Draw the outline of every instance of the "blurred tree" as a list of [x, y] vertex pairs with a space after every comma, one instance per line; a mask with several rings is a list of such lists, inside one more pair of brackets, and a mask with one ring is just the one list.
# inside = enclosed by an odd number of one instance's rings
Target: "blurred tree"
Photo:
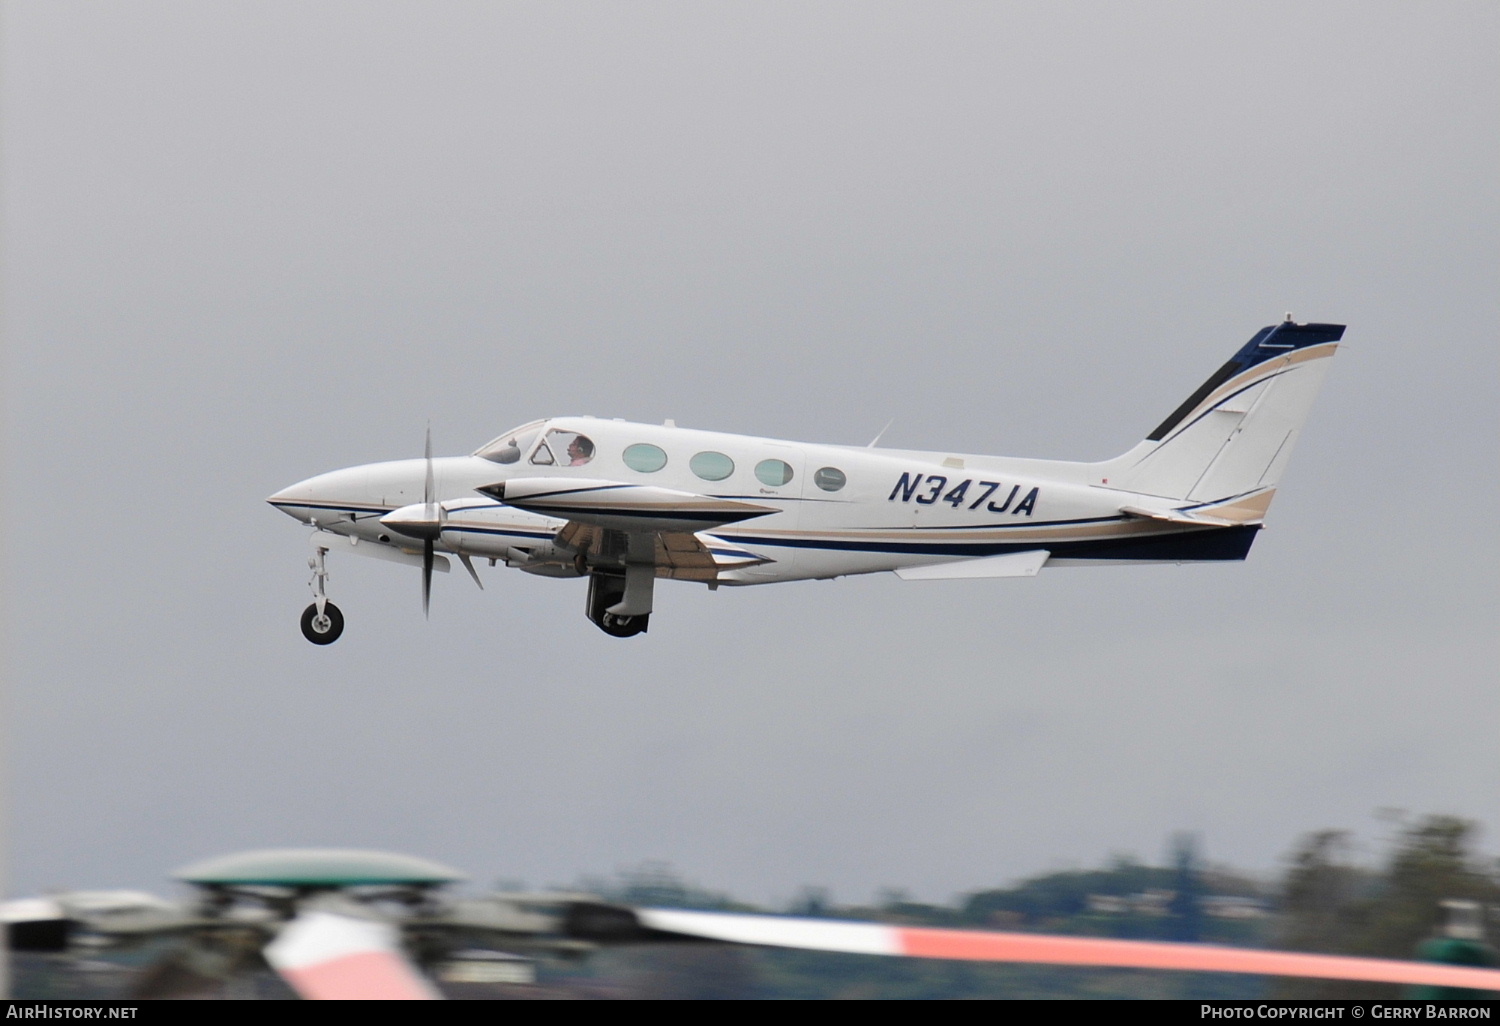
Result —
[[1171, 917], [1167, 935], [1173, 940], [1195, 942], [1202, 939], [1203, 925], [1202, 899], [1203, 895], [1202, 875], [1196, 850], [1196, 841], [1192, 834], [1182, 833], [1175, 836], [1173, 842], [1172, 861], [1174, 870], [1172, 899], [1169, 906]]
[[[1283, 891], [1280, 945], [1289, 949], [1405, 959], [1414, 958], [1421, 943], [1442, 933], [1444, 899], [1467, 899], [1490, 905], [1500, 900], [1500, 874], [1493, 865], [1482, 865], [1470, 851], [1477, 831], [1475, 824], [1450, 816], [1435, 815], [1405, 826], [1396, 839], [1384, 871], [1377, 874], [1354, 866], [1350, 860], [1348, 835], [1338, 830], [1310, 834], [1294, 851]], [[1398, 997], [1397, 987], [1373, 984], [1286, 980], [1276, 986], [1277, 997], [1341, 999]]]
[[961, 911], [962, 922], [998, 928], [1060, 929], [1069, 932], [1105, 933], [1128, 937], [1164, 937], [1167, 918], [1129, 914], [1098, 919], [1090, 916], [1090, 895], [1108, 895], [1122, 898], [1151, 891], [1170, 891], [1176, 874], [1170, 869], [1131, 862], [1118, 862], [1109, 869], [1054, 872], [1022, 881], [1012, 888], [975, 892], [967, 897]]
[[808, 885], [804, 887], [798, 897], [791, 904], [788, 910], [791, 914], [815, 918], [828, 917], [832, 902], [829, 890], [824, 887]]
[[1325, 830], [1308, 835], [1293, 852], [1283, 891], [1282, 907], [1284, 916], [1281, 937], [1284, 946], [1295, 951], [1337, 952], [1346, 950], [1355, 929], [1356, 905], [1370, 884], [1371, 874], [1352, 865], [1350, 837], [1344, 830]]
[[[1277, 946], [1296, 951], [1339, 953], [1351, 952], [1353, 940], [1363, 932], [1364, 899], [1373, 875], [1352, 865], [1350, 837], [1346, 831], [1326, 830], [1307, 835], [1293, 851], [1283, 890], [1281, 925]], [[1275, 996], [1289, 998], [1357, 997], [1363, 985], [1323, 981], [1282, 979], [1274, 987]]]
[[1477, 831], [1476, 824], [1449, 816], [1430, 816], [1413, 825], [1399, 837], [1365, 931], [1360, 953], [1378, 956], [1411, 958], [1421, 942], [1440, 933], [1444, 922], [1442, 902], [1446, 899], [1467, 899], [1491, 904], [1500, 899], [1500, 879], [1491, 867], [1481, 866], [1469, 852]]

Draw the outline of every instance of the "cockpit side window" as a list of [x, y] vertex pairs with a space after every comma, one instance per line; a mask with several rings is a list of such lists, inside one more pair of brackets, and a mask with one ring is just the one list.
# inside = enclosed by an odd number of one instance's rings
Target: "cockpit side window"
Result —
[[475, 455], [502, 464], [512, 464], [518, 462], [535, 441], [545, 422], [535, 421], [500, 436], [476, 452]]
[[595, 446], [591, 439], [586, 435], [569, 430], [557, 429], [548, 433], [546, 438], [537, 448], [531, 459], [531, 463], [541, 465], [581, 466], [590, 462], [594, 458]]

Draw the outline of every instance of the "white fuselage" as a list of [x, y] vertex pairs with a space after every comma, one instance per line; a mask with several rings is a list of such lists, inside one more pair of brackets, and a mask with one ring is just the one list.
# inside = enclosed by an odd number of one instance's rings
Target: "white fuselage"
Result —
[[906, 580], [1025, 577], [1056, 565], [1242, 561], [1256, 536], [1345, 327], [1332, 324], [1298, 324], [1289, 319], [1261, 329], [1136, 446], [1110, 461], [1084, 463], [828, 445], [581, 417], [532, 422], [495, 439], [471, 456], [371, 464], [313, 477], [270, 497], [270, 503], [313, 527], [313, 604], [303, 613], [303, 633], [314, 644], [330, 644], [343, 630], [342, 614], [326, 599], [324, 556], [337, 548], [421, 566], [425, 609], [433, 571], [449, 568], [444, 553], [456, 556], [478, 582], [474, 556], [544, 576], [589, 578], [586, 616], [608, 634], [625, 638], [646, 631], [657, 578], [744, 585], [891, 571]]
[[[446, 515], [436, 550], [505, 562], [524, 568], [544, 555], [568, 519], [529, 512], [487, 497], [476, 490], [514, 479], [601, 479], [751, 503], [777, 511], [703, 531], [699, 540], [724, 561], [715, 583], [743, 585], [878, 572], [1023, 551], [1050, 550], [1048, 565], [1085, 562], [1179, 562], [1218, 556], [1164, 555], [1131, 547], [1149, 539], [1215, 530], [1211, 527], [1170, 523], [1120, 513], [1122, 506], [1160, 504], [1163, 500], [1112, 489], [1105, 478], [1108, 465], [799, 443], [667, 426], [573, 417], [548, 420], [518, 459], [505, 465], [478, 455], [433, 460], [435, 495]], [[416, 459], [357, 466], [310, 478], [271, 497], [274, 506], [326, 532], [415, 554], [421, 543], [391, 533], [379, 517], [423, 501], [426, 461]], [[594, 452], [584, 467], [534, 462], [540, 439], [555, 432], [581, 432], [593, 442]], [[634, 470], [624, 457], [628, 447], [645, 445], [666, 455], [659, 470]], [[755, 471], [767, 459], [790, 467], [790, 480], [771, 485]], [[694, 471], [694, 457], [713, 453], [712, 473], [720, 479], [708, 480]]]

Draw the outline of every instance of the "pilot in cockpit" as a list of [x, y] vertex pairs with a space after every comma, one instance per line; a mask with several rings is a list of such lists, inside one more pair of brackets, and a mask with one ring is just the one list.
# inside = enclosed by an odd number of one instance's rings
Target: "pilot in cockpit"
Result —
[[586, 436], [579, 434], [574, 437], [567, 447], [566, 451], [569, 458], [568, 466], [578, 466], [589, 463], [594, 454], [594, 446], [591, 440]]
[[[547, 465], [580, 466], [591, 461], [595, 453], [594, 445], [589, 437], [573, 432], [559, 429], [548, 432], [547, 436], [532, 454], [530, 463], [537, 465]], [[558, 452], [563, 452], [566, 457], [559, 462], [554, 455]]]

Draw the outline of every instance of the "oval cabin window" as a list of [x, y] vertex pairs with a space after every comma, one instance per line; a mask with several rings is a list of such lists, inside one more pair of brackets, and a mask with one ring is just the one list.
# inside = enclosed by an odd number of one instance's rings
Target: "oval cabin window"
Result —
[[829, 467], [823, 467], [816, 471], [813, 478], [815, 484], [824, 491], [835, 492], [843, 488], [847, 481], [845, 474], [837, 468]]
[[667, 455], [660, 447], [647, 443], [636, 443], [626, 448], [622, 454], [625, 464], [631, 469], [644, 473], [652, 473], [660, 470], [667, 464]]
[[757, 479], [768, 486], [779, 487], [789, 483], [793, 478], [793, 468], [784, 461], [776, 459], [766, 459], [756, 465], [755, 472]]
[[733, 474], [736, 465], [730, 457], [722, 453], [711, 451], [704, 451], [696, 454], [690, 459], [689, 467], [695, 475], [707, 481], [722, 481]]

